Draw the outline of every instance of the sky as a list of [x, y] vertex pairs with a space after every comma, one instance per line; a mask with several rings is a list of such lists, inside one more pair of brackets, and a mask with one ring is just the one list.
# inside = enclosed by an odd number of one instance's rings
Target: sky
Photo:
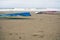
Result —
[[0, 8], [58, 8], [59, 10], [60, 6], [60, 0], [0, 0]]

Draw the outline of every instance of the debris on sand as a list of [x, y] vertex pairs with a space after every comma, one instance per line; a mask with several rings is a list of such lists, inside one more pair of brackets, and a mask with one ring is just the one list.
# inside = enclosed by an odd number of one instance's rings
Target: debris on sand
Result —
[[1, 29], [2, 29], [1, 25], [0, 28]]
[[11, 33], [9, 33], [9, 35], [14, 35]]
[[21, 39], [21, 37], [18, 38]]
[[14, 33], [17, 35], [18, 35], [18, 33]]
[[44, 34], [42, 33], [43, 34], [39, 33], [36, 33], [32, 35], [32, 36], [40, 38], [44, 38]]

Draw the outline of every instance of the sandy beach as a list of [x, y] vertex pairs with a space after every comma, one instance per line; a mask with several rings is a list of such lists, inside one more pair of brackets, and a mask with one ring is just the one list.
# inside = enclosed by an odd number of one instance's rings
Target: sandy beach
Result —
[[50, 14], [52, 15], [48, 14], [36, 14], [33, 12], [31, 12], [31, 16], [26, 18], [25, 17], [16, 19], [0, 19], [0, 40], [60, 40], [60, 15], [58, 14], [54, 15]]

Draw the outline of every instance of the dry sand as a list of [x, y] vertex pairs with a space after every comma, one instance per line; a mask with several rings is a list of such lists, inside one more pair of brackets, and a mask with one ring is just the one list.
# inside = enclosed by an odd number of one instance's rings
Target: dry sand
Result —
[[60, 40], [60, 15], [57, 14], [57, 15], [41, 14], [30, 13], [32, 14], [32, 16], [27, 18], [13, 19], [0, 19], [0, 40]]

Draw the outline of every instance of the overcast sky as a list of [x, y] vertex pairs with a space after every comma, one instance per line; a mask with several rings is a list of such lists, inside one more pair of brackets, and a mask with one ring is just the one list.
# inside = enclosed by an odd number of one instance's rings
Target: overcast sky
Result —
[[0, 8], [60, 8], [60, 0], [0, 0]]

